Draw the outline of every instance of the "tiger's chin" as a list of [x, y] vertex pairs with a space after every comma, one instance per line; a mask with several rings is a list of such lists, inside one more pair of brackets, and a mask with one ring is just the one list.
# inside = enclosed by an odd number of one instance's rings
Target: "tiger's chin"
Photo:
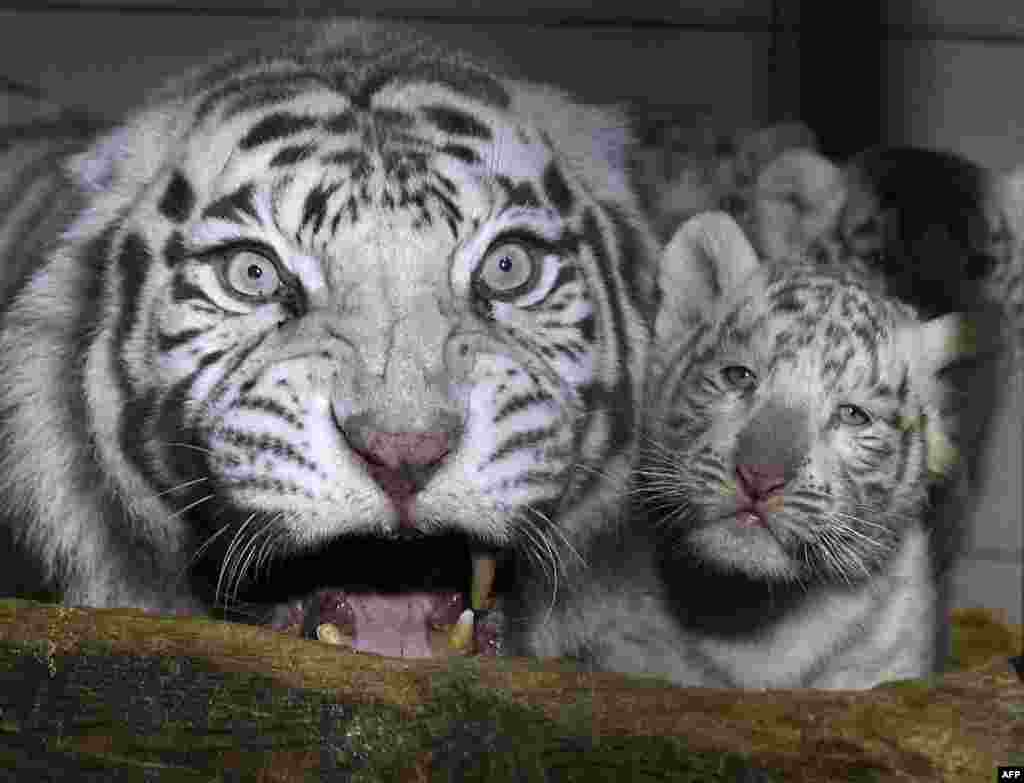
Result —
[[740, 504], [705, 509], [687, 529], [676, 531], [678, 562], [696, 564], [703, 570], [725, 575], [732, 574], [769, 585], [793, 584], [802, 588], [827, 584], [850, 588], [860, 586], [884, 569], [895, 546], [896, 533], [878, 524], [874, 525], [875, 540], [863, 535], [843, 535], [846, 529], [838, 526], [824, 510], [813, 514], [787, 512], [781, 501], [770, 507], [752, 509]]

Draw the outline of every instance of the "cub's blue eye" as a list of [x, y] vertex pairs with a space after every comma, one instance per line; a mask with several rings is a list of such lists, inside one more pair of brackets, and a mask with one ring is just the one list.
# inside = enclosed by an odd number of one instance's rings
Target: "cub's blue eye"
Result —
[[275, 263], [266, 256], [249, 248], [236, 250], [228, 256], [225, 263], [223, 275], [224, 281], [233, 293], [249, 299], [270, 299], [280, 292], [284, 285]]
[[745, 391], [752, 389], [757, 386], [757, 377], [755, 373], [747, 367], [740, 365], [731, 365], [721, 369], [721, 375], [726, 384], [735, 389]]
[[837, 412], [837, 416], [840, 423], [852, 427], [861, 427], [865, 426], [871, 422], [871, 418], [869, 414], [857, 406], [850, 404], [843, 404], [838, 407]]

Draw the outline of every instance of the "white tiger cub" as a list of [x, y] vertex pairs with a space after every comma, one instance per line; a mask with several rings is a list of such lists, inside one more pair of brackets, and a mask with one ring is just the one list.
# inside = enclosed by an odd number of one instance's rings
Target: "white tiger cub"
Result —
[[925, 676], [939, 668], [945, 606], [933, 555], [946, 544], [948, 531], [926, 529], [928, 485], [954, 471], [955, 453], [938, 414], [944, 399], [936, 372], [961, 356], [960, 321], [955, 315], [920, 323], [907, 307], [870, 291], [845, 271], [817, 266], [760, 264], [741, 229], [725, 214], [707, 213], [684, 223], [666, 250], [660, 275], [664, 299], [656, 326], [656, 366], [646, 444], [634, 491], [642, 499], [626, 531], [608, 538], [591, 560], [594, 579], [576, 589], [574, 601], [532, 639], [541, 654], [569, 653], [599, 668], [662, 676], [684, 686], [866, 688], [888, 680]]

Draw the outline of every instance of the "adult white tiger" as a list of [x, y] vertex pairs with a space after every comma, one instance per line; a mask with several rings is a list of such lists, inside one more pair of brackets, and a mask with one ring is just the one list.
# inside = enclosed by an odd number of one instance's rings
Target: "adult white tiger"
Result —
[[[305, 29], [278, 49], [229, 57], [163, 88], [140, 110], [78, 155], [35, 213], [3, 224], [7, 301], [0, 341], [0, 405], [4, 407], [0, 500], [9, 524], [68, 603], [192, 611], [270, 604], [277, 626], [311, 626], [328, 606], [360, 649], [412, 656], [429, 654], [429, 630], [463, 604], [471, 552], [496, 549], [512, 575], [555, 575], [562, 557], [584, 543], [614, 491], [632, 458], [653, 299], [653, 241], [635, 206], [624, 169], [625, 122], [617, 113], [585, 107], [554, 90], [500, 77], [470, 58], [404, 30], [334, 22]], [[23, 230], [45, 216], [47, 230]]]

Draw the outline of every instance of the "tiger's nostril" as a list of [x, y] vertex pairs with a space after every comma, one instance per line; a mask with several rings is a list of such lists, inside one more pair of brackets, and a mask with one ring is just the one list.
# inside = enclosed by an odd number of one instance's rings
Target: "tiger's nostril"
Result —
[[364, 434], [362, 448], [356, 448], [362, 455], [372, 461], [393, 469], [398, 469], [403, 465], [420, 467], [428, 466], [440, 461], [449, 451], [449, 440], [446, 432], [429, 432], [395, 433], [370, 431]]
[[736, 466], [736, 473], [742, 488], [753, 500], [765, 497], [782, 488], [786, 482], [785, 470], [780, 466], [754, 466], [741, 464]]
[[390, 498], [400, 505], [425, 486], [433, 474], [437, 471], [452, 446], [447, 432], [408, 432], [396, 433], [363, 430], [346, 438], [354, 452], [361, 457], [369, 474]]

